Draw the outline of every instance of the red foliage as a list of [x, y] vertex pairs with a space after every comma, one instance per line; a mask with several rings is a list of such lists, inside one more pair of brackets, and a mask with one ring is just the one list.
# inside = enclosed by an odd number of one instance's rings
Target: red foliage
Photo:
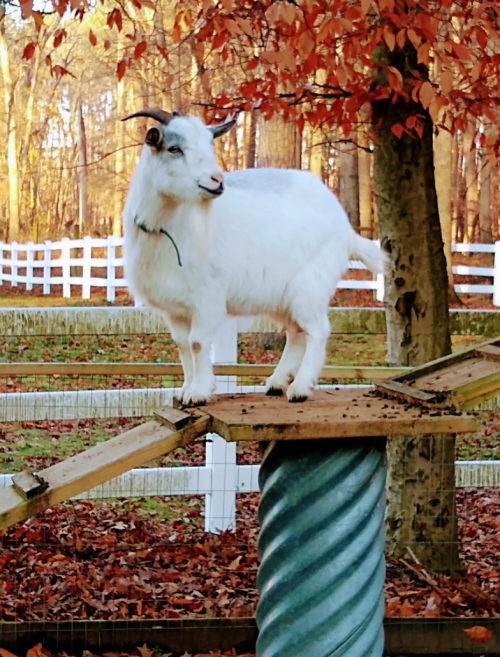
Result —
[[[182, 519], [159, 522], [109, 504], [80, 503], [74, 507], [57, 507], [3, 533], [0, 555], [0, 596], [2, 600], [0, 620], [168, 618], [216, 616], [223, 617], [253, 615], [257, 604], [256, 576], [258, 561], [256, 545], [258, 530], [256, 515], [259, 494], [238, 495], [237, 510], [237, 532], [212, 535], [203, 533], [201, 513], [187, 503]], [[386, 585], [386, 616], [399, 617], [477, 616], [487, 618], [500, 614], [500, 571], [497, 566], [500, 543], [500, 491], [493, 489], [458, 491], [458, 506], [461, 541], [461, 554], [467, 573], [463, 578], [452, 578], [427, 572], [422, 566], [410, 560], [389, 560]], [[483, 641], [489, 637], [482, 629], [473, 629], [472, 640]]]

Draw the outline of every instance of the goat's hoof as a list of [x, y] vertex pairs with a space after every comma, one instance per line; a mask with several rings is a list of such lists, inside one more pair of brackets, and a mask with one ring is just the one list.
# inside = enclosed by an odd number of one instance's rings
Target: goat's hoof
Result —
[[298, 386], [295, 381], [288, 387], [287, 394], [288, 401], [291, 403], [301, 403], [305, 401], [309, 398], [312, 393], [312, 389], [308, 387]]
[[289, 403], [302, 403], [306, 401], [309, 397], [305, 395], [296, 395], [292, 396], [288, 396], [288, 399]]
[[266, 395], [269, 396], [283, 396], [285, 391], [281, 388], [275, 387], [271, 387], [266, 390]]

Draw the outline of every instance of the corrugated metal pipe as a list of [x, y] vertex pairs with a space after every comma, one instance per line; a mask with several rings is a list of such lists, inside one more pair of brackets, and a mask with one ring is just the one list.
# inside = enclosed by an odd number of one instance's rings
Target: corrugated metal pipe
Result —
[[385, 574], [384, 545], [385, 482], [386, 472], [383, 446], [362, 446], [352, 441], [324, 440], [279, 441], [267, 447], [259, 477], [262, 495], [259, 513], [260, 526], [259, 551], [261, 562], [258, 578], [260, 601], [257, 613], [259, 632], [257, 651], [258, 657], [381, 657], [383, 650], [383, 586]]

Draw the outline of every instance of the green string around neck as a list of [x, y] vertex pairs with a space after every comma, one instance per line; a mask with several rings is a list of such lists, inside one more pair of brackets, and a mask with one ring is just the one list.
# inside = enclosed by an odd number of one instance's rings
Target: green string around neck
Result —
[[175, 249], [177, 256], [179, 266], [182, 266], [180, 255], [178, 248], [172, 236], [165, 229], [161, 228], [158, 230], [154, 230], [148, 229], [144, 223], [138, 221], [138, 216], [136, 215], [134, 219], [134, 225], [146, 233], [152, 234], [157, 233], [155, 234], [161, 233], [165, 235], [169, 238], [173, 245]]

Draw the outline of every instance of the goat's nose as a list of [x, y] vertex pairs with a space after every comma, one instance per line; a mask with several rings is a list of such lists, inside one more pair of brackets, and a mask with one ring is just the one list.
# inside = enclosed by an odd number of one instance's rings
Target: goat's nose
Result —
[[211, 176], [211, 180], [217, 183], [219, 184], [217, 185], [222, 185], [224, 181], [224, 178], [222, 173], [218, 173]]

